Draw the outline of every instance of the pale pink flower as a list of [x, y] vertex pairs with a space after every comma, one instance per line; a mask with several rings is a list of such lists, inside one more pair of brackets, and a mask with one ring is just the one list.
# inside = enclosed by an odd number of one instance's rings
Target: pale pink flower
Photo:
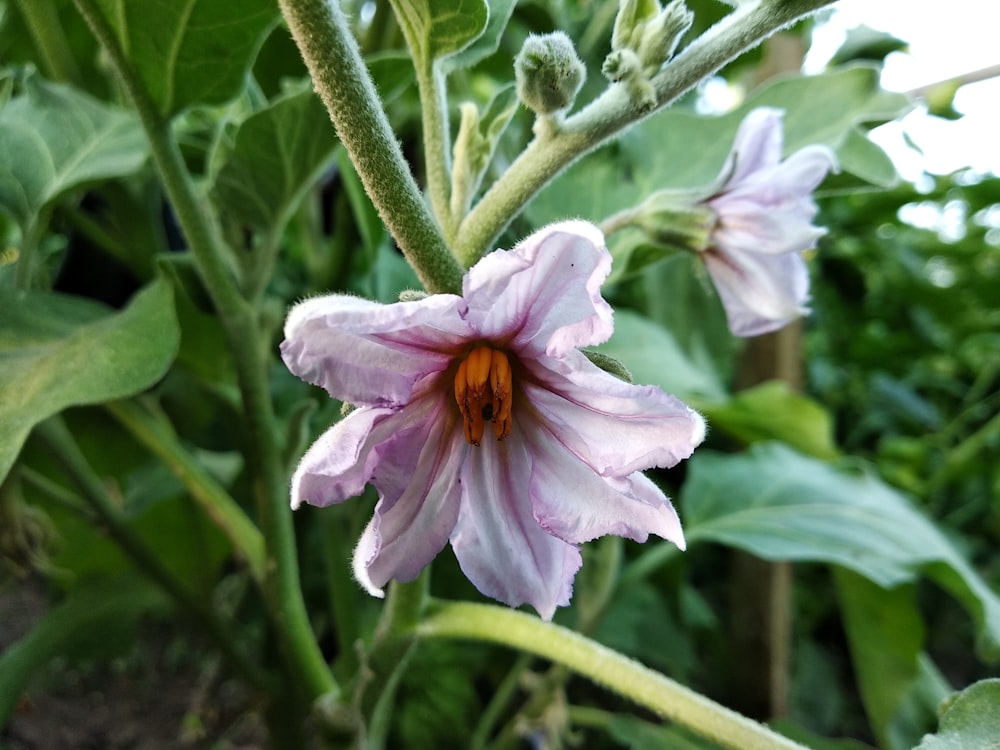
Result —
[[806, 146], [782, 161], [783, 132], [781, 110], [763, 107], [752, 110], [742, 121], [726, 163], [716, 183], [720, 185], [704, 203], [717, 215], [708, 246], [701, 255], [723, 302], [731, 331], [737, 336], [753, 336], [773, 331], [807, 312], [809, 280], [802, 252], [813, 247], [826, 229], [812, 225], [817, 209], [811, 195], [830, 170], [837, 168], [835, 156], [829, 148], [819, 145]]
[[281, 353], [291, 372], [357, 407], [318, 439], [304, 456], [292, 480], [292, 504], [330, 505], [358, 495], [370, 481], [380, 493], [375, 511], [354, 552], [354, 573], [361, 585], [377, 597], [388, 580], [411, 581], [450, 542], [461, 568], [482, 593], [514, 606], [529, 602], [545, 619], [569, 601], [581, 557], [578, 544], [611, 533], [644, 542], [652, 532], [684, 548], [681, 525], [667, 497], [641, 470], [670, 466], [687, 457], [704, 437], [704, 420], [680, 401], [655, 387], [627, 384], [597, 367], [577, 348], [602, 343], [612, 335], [612, 311], [598, 291], [612, 264], [599, 229], [585, 222], [565, 222], [538, 231], [510, 251], [496, 251], [484, 257], [465, 276], [462, 295], [439, 295], [386, 305], [340, 294], [310, 299], [290, 310]]

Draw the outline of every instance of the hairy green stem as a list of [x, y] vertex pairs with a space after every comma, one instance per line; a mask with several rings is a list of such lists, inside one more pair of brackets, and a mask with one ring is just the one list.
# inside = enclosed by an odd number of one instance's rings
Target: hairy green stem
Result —
[[429, 62], [424, 69], [417, 71], [417, 80], [421, 104], [425, 166], [429, 196], [432, 208], [445, 236], [446, 241], [453, 241], [456, 229], [455, 220], [451, 208], [451, 162], [449, 150], [450, 139], [445, 81], [443, 75], [433, 62]]
[[250, 684], [259, 689], [267, 688], [270, 678], [237, 647], [239, 638], [220, 617], [167, 568], [128, 524], [125, 517], [108, 496], [106, 488], [79, 448], [62, 419], [57, 415], [36, 427], [38, 436], [42, 438], [79, 488], [84, 499], [99, 518], [117, 544], [133, 561], [141, 572], [159, 586], [186, 612], [198, 620], [233, 665]]
[[387, 600], [375, 630], [373, 641], [366, 658], [368, 680], [359, 701], [362, 715], [370, 717], [370, 729], [372, 737], [366, 739], [365, 748], [372, 742], [379, 743], [386, 735], [391, 715], [389, 710], [400, 678], [411, 655], [415, 640], [414, 633], [424, 611], [428, 597], [430, 567], [426, 567], [414, 581], [407, 583], [392, 581], [389, 585]]
[[247, 466], [254, 474], [253, 485], [261, 526], [267, 545], [267, 573], [265, 597], [280, 645], [291, 671], [301, 676], [301, 685], [311, 700], [338, 689], [316, 641], [307, 614], [300, 587], [296, 547], [284, 473], [280, 461], [275, 420], [266, 375], [265, 341], [254, 309], [241, 294], [226, 259], [227, 255], [217, 224], [203, 208], [167, 121], [162, 119], [150, 95], [131, 66], [115, 34], [95, 0], [74, 0], [77, 8], [101, 44], [118, 73], [144, 127], [162, 182], [187, 240], [198, 269], [220, 317], [232, 351], [246, 419]]
[[339, 136], [379, 214], [428, 292], [460, 292], [463, 271], [451, 253], [420, 192], [383, 110], [376, 90], [338, 3], [327, 0], [279, 0], [280, 7]]
[[265, 578], [265, 543], [260, 532], [232, 497], [195, 459], [182, 445], [168, 423], [157, 419], [134, 401], [118, 401], [104, 404], [112, 416], [164, 463], [178, 478], [205, 513], [223, 532], [246, 563], [252, 577], [260, 584]]
[[759, 724], [620, 654], [574, 632], [524, 613], [498, 606], [468, 603], [438, 603], [433, 603], [428, 615], [416, 628], [417, 636], [423, 638], [462, 638], [498, 643], [546, 658], [581, 674], [663, 717], [682, 725], [730, 750], [805, 750], [801, 745]]
[[543, 129], [494, 184], [461, 223], [453, 245], [460, 261], [468, 267], [494, 245], [497, 238], [530, 199], [574, 161], [621, 133], [630, 126], [667, 106], [698, 83], [744, 52], [754, 47], [776, 31], [829, 4], [835, 0], [772, 0], [747, 4], [747, 10], [738, 9], [724, 18], [685, 49], [652, 79], [657, 103], [652, 107], [644, 107], [631, 97], [627, 85], [613, 84], [603, 94], [579, 112], [564, 120], [558, 128]]

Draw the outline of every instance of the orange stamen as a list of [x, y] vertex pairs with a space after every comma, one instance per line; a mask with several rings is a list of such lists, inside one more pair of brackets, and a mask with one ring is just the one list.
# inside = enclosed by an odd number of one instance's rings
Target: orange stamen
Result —
[[455, 378], [455, 397], [463, 417], [465, 438], [470, 444], [478, 446], [482, 439], [487, 421], [492, 422], [494, 434], [498, 440], [502, 440], [510, 434], [512, 426], [512, 403], [513, 375], [509, 360], [505, 353], [485, 346], [474, 348], [459, 365]]

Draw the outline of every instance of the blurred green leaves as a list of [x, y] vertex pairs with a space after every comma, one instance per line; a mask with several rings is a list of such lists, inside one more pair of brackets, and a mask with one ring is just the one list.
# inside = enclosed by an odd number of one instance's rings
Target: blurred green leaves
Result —
[[6, 476], [32, 426], [72, 405], [92, 404], [121, 398], [143, 391], [165, 374], [177, 351], [180, 340], [169, 282], [159, 279], [140, 291], [121, 312], [113, 312], [91, 300], [51, 293], [0, 289], [0, 420], [4, 427], [0, 445], [0, 476]]
[[279, 20], [277, 5], [271, 0], [94, 0], [113, 31], [122, 50], [162, 116], [167, 119], [191, 106], [221, 104], [236, 96], [245, 86], [247, 73], [267, 31]]
[[11, 99], [0, 113], [0, 208], [10, 213], [26, 233], [41, 211], [68, 190], [89, 183], [132, 174], [144, 163], [147, 152], [145, 137], [137, 120], [131, 113], [102, 103], [69, 86], [47, 82], [36, 75], [30, 75], [25, 80], [23, 93]]
[[414, 66], [419, 70], [429, 70], [435, 60], [459, 52], [464, 49], [483, 33], [487, 26], [490, 10], [486, 0], [391, 0], [392, 7], [414, 59]]
[[218, 205], [239, 222], [258, 228], [280, 230], [305, 193], [332, 163], [338, 141], [324, 106], [314, 92], [308, 90], [282, 97], [263, 110], [252, 115], [242, 122], [236, 134], [233, 150], [216, 177], [213, 193]]

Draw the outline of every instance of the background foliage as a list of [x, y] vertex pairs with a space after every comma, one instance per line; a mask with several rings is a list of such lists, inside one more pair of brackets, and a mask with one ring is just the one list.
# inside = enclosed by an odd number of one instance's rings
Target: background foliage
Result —
[[[574, 215], [597, 221], [662, 187], [697, 187], [715, 178], [745, 111], [765, 103], [786, 109], [786, 152], [817, 141], [835, 148], [842, 169], [821, 187], [819, 223], [830, 228], [812, 260], [814, 308], [800, 341], [805, 377], [801, 392], [778, 380], [746, 387], [747, 351], [729, 337], [718, 300], [691, 257], [664, 254], [628, 232], [612, 237], [615, 271], [604, 291], [616, 308], [616, 335], [602, 349], [628, 365], [636, 381], [661, 385], [704, 411], [713, 427], [709, 440], [684, 467], [654, 476], [678, 502], [690, 551], [606, 539], [588, 545], [573, 604], [556, 619], [719, 700], [736, 704], [732, 623], [734, 548], [771, 561], [794, 561], [788, 700], [776, 726], [815, 748], [965, 748], [972, 732], [994, 737], [998, 702], [995, 666], [1000, 655], [1000, 307], [1000, 179], [966, 172], [900, 185], [889, 159], [864, 133], [909, 105], [878, 88], [878, 55], [851, 40], [832, 69], [817, 77], [767, 77], [767, 50], [746, 56], [722, 71], [730, 83], [751, 89], [742, 105], [721, 117], [700, 115], [696, 93], [576, 164], [527, 207], [501, 239], [504, 247], [551, 219]], [[245, 686], [232, 713], [208, 717], [193, 700], [184, 721], [222, 744], [249, 715], [276, 746], [296, 744], [280, 723], [304, 711], [275, 641], [267, 602], [255, 587], [266, 567], [236, 359], [204, 274], [180, 229], [138, 118], [93, 37], [69, 0], [0, 3], [0, 240], [0, 523], [5, 597], [19, 587], [42, 586], [50, 605], [0, 652], [0, 737], [17, 737], [20, 699], [126, 654], [141, 675], [142, 628], [193, 650], [193, 675], [221, 690], [235, 674]], [[96, 2], [150, 97], [145, 103], [175, 140], [203, 204], [220, 222], [234, 273], [265, 336], [267, 383], [285, 478], [311, 439], [340, 417], [340, 406], [288, 374], [275, 356], [285, 309], [302, 296], [339, 289], [389, 303], [419, 284], [377, 216], [309, 83], [297, 51], [272, 2], [110, 3]], [[399, 679], [394, 710], [381, 705], [384, 745], [411, 748], [544, 746], [700, 748], [710, 745], [678, 728], [664, 725], [557, 666], [490, 645], [431, 640], [418, 646]], [[405, 37], [417, 38], [429, 59], [447, 53], [454, 131], [459, 101], [504, 101], [513, 59], [528, 33], [565, 29], [590, 71], [581, 98], [598, 94], [616, 3], [494, 1], [459, 20], [420, 3], [400, 28], [388, 3], [348, 3], [356, 33], [405, 153], [422, 176], [420, 108]], [[370, 490], [359, 502], [294, 515], [303, 592], [320, 647], [340, 682], [354, 685], [383, 604], [366, 596], [350, 581], [347, 560], [375, 500]], [[431, 593], [439, 599], [480, 600], [447, 551], [435, 563]], [[530, 137], [531, 118], [519, 108], [500, 141], [485, 183], [502, 173]], [[698, 32], [724, 13], [720, 3], [691, 0]], [[310, 741], [338, 745], [336, 715]], [[810, 27], [803, 24], [785, 36], [807, 44]]]

